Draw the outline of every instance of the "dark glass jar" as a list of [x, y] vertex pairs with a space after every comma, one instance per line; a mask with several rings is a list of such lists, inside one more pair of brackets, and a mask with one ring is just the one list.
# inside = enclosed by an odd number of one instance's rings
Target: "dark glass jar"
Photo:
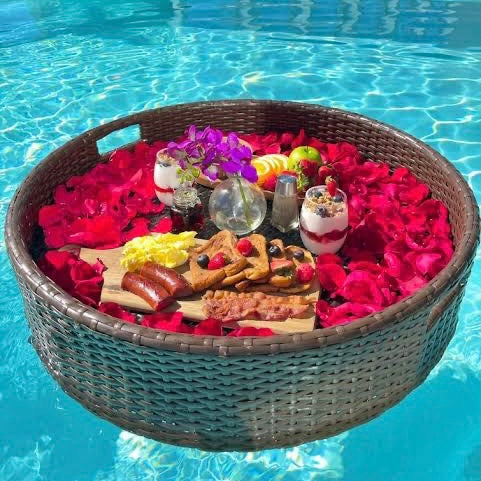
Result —
[[181, 187], [176, 189], [173, 198], [173, 204], [171, 208], [172, 228], [172, 233], [179, 233], [185, 231], [200, 231], [204, 226], [204, 218], [203, 207], [199, 197], [197, 191], [194, 187]]

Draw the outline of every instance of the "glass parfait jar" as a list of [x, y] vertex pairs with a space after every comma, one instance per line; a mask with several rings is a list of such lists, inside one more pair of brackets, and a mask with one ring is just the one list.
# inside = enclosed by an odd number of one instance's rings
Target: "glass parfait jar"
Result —
[[266, 214], [267, 208], [265, 197], [262, 191], [256, 184], [248, 182], [240, 176], [235, 175], [224, 180], [217, 185], [213, 191], [209, 200], [209, 212], [211, 219], [220, 230], [227, 229], [238, 235], [243, 235], [251, 232], [260, 226], [264, 219]]
[[203, 207], [197, 191], [193, 186], [182, 186], [175, 190], [173, 197], [173, 204], [171, 208], [172, 230], [173, 233], [178, 233], [186, 231], [200, 231], [204, 226], [204, 218]]
[[173, 203], [174, 192], [180, 185], [178, 174], [177, 172], [179, 167], [177, 161], [162, 150], [157, 153], [154, 171], [154, 177], [155, 191], [157, 196], [160, 201], [170, 207]]
[[348, 207], [346, 194], [342, 191], [338, 189], [333, 197], [329, 193], [326, 186], [316, 186], [309, 189], [306, 193], [304, 201], [301, 210], [299, 227], [300, 229], [300, 235], [304, 245], [307, 249], [316, 255], [328, 253], [335, 253], [340, 250], [345, 240], [348, 229]]

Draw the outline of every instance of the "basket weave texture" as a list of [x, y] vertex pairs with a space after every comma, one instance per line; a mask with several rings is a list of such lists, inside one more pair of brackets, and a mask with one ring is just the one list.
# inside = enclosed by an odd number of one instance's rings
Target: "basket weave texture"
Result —
[[[442, 156], [411, 136], [371, 119], [341, 110], [290, 102], [239, 100], [195, 103], [166, 107], [129, 116], [88, 131], [53, 152], [36, 167], [22, 184], [11, 202], [6, 222], [6, 245], [22, 292], [26, 316], [31, 328], [33, 344], [45, 366], [66, 392], [95, 414], [129, 431], [164, 442], [216, 451], [251, 450], [291, 446], [334, 435], [373, 418], [398, 402], [423, 381], [441, 357], [455, 331], [459, 307], [473, 262], [479, 235], [479, 215], [473, 194], [457, 170]], [[83, 174], [103, 159], [97, 149], [97, 141], [113, 132], [131, 125], [139, 124], [142, 139], [149, 141], [176, 138], [192, 123], [201, 126], [210, 125], [239, 132], [296, 131], [302, 126], [309, 135], [328, 142], [346, 141], [355, 144], [366, 158], [395, 166], [407, 166], [448, 207], [455, 245], [455, 253], [449, 265], [422, 290], [385, 310], [347, 325], [298, 334], [259, 338], [225, 338], [168, 333], [122, 322], [86, 306], [69, 296], [39, 271], [30, 253], [39, 207], [51, 203], [54, 188], [74, 175]]]

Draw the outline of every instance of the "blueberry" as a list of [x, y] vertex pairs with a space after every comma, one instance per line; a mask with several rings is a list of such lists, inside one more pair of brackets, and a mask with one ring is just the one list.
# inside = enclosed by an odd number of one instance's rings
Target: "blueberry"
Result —
[[341, 194], [337, 194], [331, 199], [335, 202], [339, 203], [343, 201], [343, 196]]
[[304, 251], [300, 250], [296, 250], [295, 252], [294, 250], [293, 257], [297, 260], [303, 261], [301, 260], [303, 260], [305, 255], [304, 256]]
[[160, 165], [162, 167], [170, 167], [171, 165], [171, 163], [169, 162], [161, 162]]
[[278, 245], [271, 244], [269, 247], [268, 252], [271, 257], [276, 257], [280, 255], [281, 254], [281, 250]]
[[202, 254], [198, 256], [197, 261], [198, 265], [202, 268], [207, 268], [208, 265], [210, 260], [208, 255]]
[[329, 216], [329, 213], [325, 206], [319, 206], [317, 209], [316, 213], [321, 217], [324, 218]]

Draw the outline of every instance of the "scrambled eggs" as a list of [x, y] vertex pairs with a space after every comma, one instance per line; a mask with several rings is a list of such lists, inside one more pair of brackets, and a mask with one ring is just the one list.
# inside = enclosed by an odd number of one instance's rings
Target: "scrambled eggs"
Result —
[[197, 232], [191, 231], [175, 234], [170, 233], [162, 234], [157, 234], [135, 238], [125, 244], [122, 254], [121, 265], [129, 271], [135, 271], [140, 269], [145, 262], [153, 262], [171, 268], [179, 266], [185, 263], [188, 259], [189, 255], [187, 249], [195, 245], [195, 237]]

